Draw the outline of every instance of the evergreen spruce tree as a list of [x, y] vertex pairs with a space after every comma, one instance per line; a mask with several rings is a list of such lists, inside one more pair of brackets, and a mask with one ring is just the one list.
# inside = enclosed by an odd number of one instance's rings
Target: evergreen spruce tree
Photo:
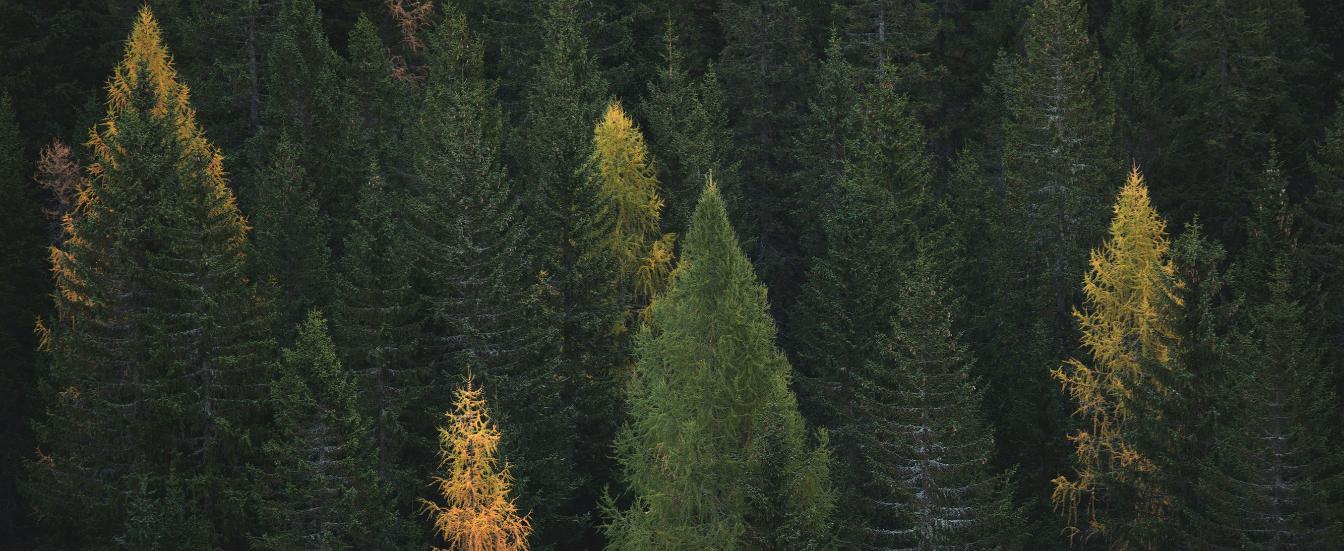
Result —
[[858, 441], [860, 478], [858, 496], [846, 507], [861, 512], [852, 534], [854, 544], [863, 549], [1013, 548], [1022, 535], [1022, 525], [1013, 504], [1008, 477], [992, 473], [989, 463], [993, 453], [992, 433], [981, 417], [981, 395], [970, 375], [971, 359], [952, 327], [953, 301], [934, 258], [922, 250], [909, 268], [897, 293], [896, 312], [889, 331], [877, 337], [878, 355], [868, 360], [852, 385], [858, 420], [851, 432]]
[[866, 496], [860, 482], [866, 477], [859, 453], [864, 426], [873, 420], [864, 418], [850, 397], [864, 376], [865, 366], [878, 356], [877, 337], [889, 327], [896, 311], [901, 274], [908, 269], [921, 233], [934, 233], [928, 215], [934, 208], [930, 193], [931, 171], [921, 127], [908, 111], [908, 102], [888, 83], [869, 86], [850, 113], [855, 134], [843, 136], [850, 158], [844, 161], [843, 178], [821, 197], [821, 251], [811, 261], [796, 309], [790, 339], [798, 369], [796, 385], [804, 413], [817, 424], [828, 429], [842, 465], [835, 478], [847, 511], [856, 511]]
[[255, 197], [251, 221], [255, 229], [253, 233], [253, 273], [267, 274], [265, 289], [278, 312], [277, 327], [291, 327], [305, 316], [307, 311], [330, 303], [332, 270], [326, 220], [318, 208], [319, 183], [309, 179], [301, 164], [298, 150], [283, 133], [273, 145], [270, 161], [253, 182]]
[[337, 337], [337, 347], [355, 385], [357, 410], [367, 421], [371, 465], [381, 485], [390, 491], [397, 522], [379, 526], [378, 547], [389, 548], [414, 525], [414, 497], [423, 485], [413, 468], [428, 461], [418, 450], [428, 443], [410, 436], [423, 427], [411, 420], [420, 417], [423, 401], [430, 391], [430, 379], [419, 354], [420, 323], [423, 313], [411, 280], [414, 255], [407, 225], [401, 218], [403, 199], [380, 178], [375, 175], [361, 189], [357, 207], [358, 217], [351, 224], [346, 245], [346, 253], [336, 278], [332, 333]]
[[1093, 359], [1090, 364], [1073, 358], [1052, 373], [1076, 407], [1075, 412], [1084, 424], [1067, 437], [1075, 445], [1074, 475], [1055, 477], [1051, 500], [1065, 513], [1070, 535], [1101, 536], [1113, 545], [1159, 546], [1159, 531], [1171, 517], [1167, 491], [1160, 482], [1166, 458], [1153, 455], [1147, 445], [1168, 423], [1180, 421], [1164, 418], [1160, 409], [1164, 393], [1171, 392], [1171, 373], [1181, 369], [1172, 352], [1180, 340], [1174, 329], [1182, 305], [1163, 222], [1151, 206], [1143, 178], [1133, 170], [1116, 200], [1108, 241], [1091, 255], [1092, 268], [1084, 280], [1085, 308], [1074, 313], [1082, 333], [1081, 343]]
[[449, 544], [448, 549], [466, 551], [527, 551], [531, 526], [528, 515], [519, 516], [510, 492], [512, 478], [509, 465], [501, 460], [499, 452], [500, 434], [490, 417], [482, 388], [474, 385], [469, 377], [464, 388], [457, 389], [453, 410], [444, 414], [449, 424], [438, 429], [439, 465], [433, 484], [444, 504], [429, 500], [422, 500], [424, 509], [432, 518], [436, 536]]
[[263, 425], [263, 358], [270, 345], [263, 336], [268, 324], [265, 309], [245, 276], [246, 225], [225, 182], [221, 157], [194, 120], [186, 85], [179, 82], [150, 10], [142, 8], [108, 87], [107, 118], [92, 131], [93, 179], [81, 195], [77, 215], [65, 218], [65, 241], [51, 253], [56, 280], [55, 317], [46, 323], [43, 338], [52, 364], [42, 388], [49, 401], [49, 416], [37, 425], [39, 455], [30, 472], [30, 496], [41, 515], [51, 547], [96, 546], [125, 531], [127, 495], [142, 484], [151, 495], [162, 495], [179, 482], [186, 498], [181, 511], [193, 523], [209, 525], [210, 545], [235, 546], [250, 527], [242, 507], [244, 466], [253, 455], [249, 446]]
[[263, 447], [269, 462], [262, 467], [258, 481], [270, 489], [259, 520], [267, 529], [254, 543], [263, 549], [362, 549], [371, 547], [388, 510], [375, 468], [377, 456], [370, 441], [368, 421], [359, 413], [358, 386], [352, 374], [341, 364], [328, 332], [326, 320], [314, 309], [300, 327], [293, 347], [282, 351], [276, 379], [270, 388], [277, 432]]
[[249, 144], [254, 150], [265, 151], [281, 132], [285, 133], [297, 149], [305, 175], [315, 183], [319, 208], [325, 219], [335, 257], [340, 258], [346, 225], [337, 221], [353, 219], [358, 189], [364, 182], [369, 161], [368, 138], [361, 127], [358, 105], [348, 86], [345, 61], [333, 50], [323, 30], [321, 15], [311, 0], [282, 0], [263, 66], [261, 120], [265, 130]]
[[1087, 249], [1100, 241], [1104, 231], [1105, 205], [1120, 168], [1111, 147], [1112, 119], [1109, 96], [1100, 78], [1098, 54], [1087, 33], [1086, 12], [1079, 0], [1044, 0], [1029, 7], [1023, 55], [999, 63], [995, 77], [1004, 102], [1001, 193], [992, 219], [990, 261], [995, 297], [985, 307], [996, 320], [1017, 320], [1006, 325], [992, 324], [987, 345], [982, 345], [992, 418], [999, 419], [997, 439], [1001, 447], [1001, 465], [1019, 465], [1021, 494], [1031, 498], [1034, 517], [1046, 519], [1048, 507], [1039, 489], [1061, 471], [1066, 453], [1056, 435], [1064, 429], [1065, 409], [1046, 374], [1050, 368], [1074, 353], [1077, 339], [1069, 307], [1078, 301], [1078, 283], [1087, 268]]
[[9, 96], [0, 93], [0, 235], [5, 236], [0, 247], [0, 321], [0, 355], [7, 359], [8, 367], [0, 371], [0, 386], [6, 389], [0, 400], [0, 450], [0, 480], [0, 538], [16, 542], [24, 541], [24, 521], [16, 484], [19, 479], [21, 465], [32, 448], [32, 436], [28, 423], [37, 413], [34, 386], [37, 372], [33, 324], [40, 311], [42, 298], [47, 285], [43, 263], [45, 241], [41, 207], [34, 194], [24, 159], [22, 143]]
[[522, 506], [534, 512], [538, 548], [590, 546], [597, 536], [593, 516], [602, 487], [614, 477], [615, 466], [610, 459], [610, 443], [616, 431], [621, 387], [618, 376], [627, 367], [623, 331], [627, 303], [618, 290], [622, 266], [610, 247], [616, 221], [601, 182], [586, 178], [582, 170], [591, 150], [593, 125], [605, 104], [605, 86], [579, 27], [580, 8], [571, 0], [551, 2], [542, 28], [543, 47], [525, 97], [527, 116], [518, 141], [519, 176], [523, 184], [521, 198], [530, 234], [528, 243], [544, 274], [542, 303], [529, 322], [554, 331], [533, 368], [555, 376], [551, 384], [562, 403], [548, 413], [556, 429], [543, 437], [557, 448], [548, 460], [554, 471], [528, 473], [519, 458], [520, 478], [526, 477]]
[[638, 362], [629, 395], [630, 424], [622, 430], [617, 446], [626, 485], [635, 498], [628, 509], [613, 512], [606, 530], [613, 549], [830, 549], [829, 518], [833, 503], [825, 438], [811, 444], [789, 389], [789, 365], [774, 343], [775, 327], [768, 314], [764, 287], [759, 284], [728, 223], [724, 202], [712, 182], [706, 189], [695, 212], [671, 286], [652, 307], [650, 322], [641, 332], [637, 345]]
[[923, 0], [911, 2], [888, 0], [846, 0], [835, 3], [833, 18], [845, 43], [846, 59], [855, 64], [867, 84], [884, 80], [894, 84], [899, 92], [911, 98], [912, 108], [921, 122], [934, 123], [931, 117], [941, 101], [942, 83], [946, 69], [938, 65], [941, 61], [934, 50], [941, 31], [939, 24], [950, 2]]
[[857, 133], [857, 105], [863, 90], [859, 71], [843, 57], [841, 38], [833, 32], [824, 59], [818, 69], [817, 89], [808, 101], [808, 112], [795, 146], [801, 159], [801, 167], [796, 175], [795, 198], [791, 208], [793, 224], [800, 228], [799, 250], [805, 259], [817, 256], [823, 243], [821, 213], [827, 209], [828, 201], [843, 176], [846, 162], [850, 160], [847, 146]]
[[726, 108], [724, 94], [712, 65], [700, 76], [692, 76], [686, 57], [678, 43], [677, 28], [669, 26], [664, 37], [664, 65], [658, 69], [656, 79], [648, 83], [648, 95], [640, 102], [647, 122], [646, 129], [650, 148], [659, 162], [656, 166], [665, 206], [661, 218], [664, 230], [683, 236], [705, 178], [712, 175], [719, 184], [732, 213], [736, 207], [735, 193], [738, 188], [738, 169]]
[[744, 201], [734, 221], [765, 284], [771, 288], [772, 309], [779, 313], [797, 293], [803, 268], [798, 249], [802, 231], [816, 227], [795, 227], [792, 217], [798, 190], [792, 175], [801, 168], [795, 145], [803, 124], [808, 98], [813, 92], [815, 66], [812, 62], [812, 50], [800, 4], [794, 0], [726, 0], [719, 5], [718, 21], [724, 32], [724, 46], [718, 57], [718, 69], [727, 98], [730, 119], [742, 163], [741, 190], [737, 193]]
[[1323, 345], [1327, 347], [1327, 360], [1333, 367], [1335, 374], [1333, 384], [1337, 394], [1344, 392], [1344, 98], [1326, 129], [1325, 135], [1309, 165], [1315, 186], [1311, 196], [1303, 203], [1301, 247], [1310, 277], [1316, 280], [1323, 295], [1319, 328], [1323, 337]]
[[1272, 140], [1276, 140], [1290, 167], [1304, 161], [1309, 143], [1308, 117], [1324, 112], [1329, 100], [1319, 86], [1319, 53], [1308, 32], [1302, 7], [1298, 1], [1280, 0], [1246, 3], [1213, 0], [1185, 2], [1177, 8], [1177, 37], [1171, 44], [1160, 46], [1171, 50], [1175, 61], [1173, 91], [1170, 102], [1174, 111], [1171, 156], [1162, 161], [1174, 186], [1158, 202], [1171, 206], [1175, 219], [1185, 219], [1199, 213], [1213, 235], [1235, 247], [1244, 242], [1238, 227], [1239, 218], [1251, 212], [1256, 180]]

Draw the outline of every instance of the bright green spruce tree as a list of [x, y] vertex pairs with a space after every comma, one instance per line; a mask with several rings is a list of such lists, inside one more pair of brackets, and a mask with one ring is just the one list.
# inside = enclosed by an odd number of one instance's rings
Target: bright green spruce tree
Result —
[[46, 322], [43, 335], [51, 366], [42, 388], [50, 414], [38, 424], [38, 454], [30, 472], [31, 496], [53, 548], [100, 546], [145, 524], [157, 507], [126, 510], [127, 496], [134, 490], [151, 497], [181, 492], [181, 500], [173, 504], [189, 524], [202, 528], [210, 545], [236, 546], [251, 527], [242, 508], [245, 465], [254, 455], [247, 442], [255, 440], [264, 422], [264, 358], [268, 349], [266, 312], [245, 275], [246, 224], [225, 181], [221, 156], [195, 122], [186, 85], [178, 81], [154, 17], [142, 8], [108, 87], [107, 117], [90, 134], [95, 159], [90, 186], [81, 194], [78, 214], [65, 220], [65, 241], [51, 253], [57, 288], [54, 318]]
[[358, 400], [359, 387], [349, 370], [342, 365], [330, 337], [326, 320], [314, 309], [299, 328], [293, 347], [282, 351], [277, 376], [270, 389], [276, 427], [275, 435], [262, 446], [268, 459], [259, 470], [259, 482], [268, 489], [259, 519], [265, 531], [254, 543], [262, 549], [365, 549], [373, 546], [388, 510], [375, 468], [376, 455], [369, 437], [368, 421], [359, 413]]
[[812, 443], [789, 388], [789, 364], [774, 344], [775, 328], [767, 309], [765, 294], [729, 225], [723, 200], [712, 183], [706, 187], [695, 213], [671, 287], [653, 304], [650, 323], [641, 331], [637, 346], [638, 362], [629, 395], [630, 423], [622, 430], [617, 447], [626, 486], [635, 499], [626, 511], [613, 511], [607, 530], [612, 549], [830, 549], [829, 518], [833, 505], [825, 438]]
[[[533, 511], [537, 548], [592, 545], [596, 534], [595, 510], [602, 489], [615, 475], [609, 447], [616, 431], [621, 387], [619, 375], [627, 365], [623, 330], [627, 304], [618, 289], [622, 266], [610, 247], [616, 221], [600, 181], [587, 178], [582, 170], [592, 150], [593, 128], [605, 105], [606, 88], [580, 28], [580, 5], [572, 0], [550, 2], [542, 27], [543, 46], [525, 95], [526, 121], [515, 141], [523, 211], [530, 234], [526, 242], [543, 275], [543, 301], [527, 323], [554, 330], [540, 361], [553, 366], [534, 368], [554, 375], [551, 385], [563, 404], [550, 412], [557, 429], [544, 437], [557, 448], [550, 460], [555, 471], [530, 473], [522, 458], [507, 449], [518, 466], [520, 507]], [[507, 406], [500, 401], [501, 422], [507, 423]]]

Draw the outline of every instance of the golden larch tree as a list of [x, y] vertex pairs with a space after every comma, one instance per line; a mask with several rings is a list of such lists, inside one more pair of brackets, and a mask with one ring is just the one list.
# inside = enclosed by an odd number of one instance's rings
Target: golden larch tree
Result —
[[453, 411], [445, 413], [449, 426], [439, 428], [439, 470], [442, 474], [432, 480], [442, 498], [443, 504], [428, 500], [422, 500], [423, 507], [433, 520], [436, 534], [454, 551], [524, 551], [528, 549], [528, 538], [532, 530], [528, 515], [519, 516], [516, 505], [509, 496], [512, 477], [507, 463], [502, 464], [498, 456], [500, 433], [490, 418], [482, 389], [469, 378], [464, 387], [457, 390]]
[[[1077, 407], [1073, 413], [1083, 419], [1083, 426], [1068, 437], [1075, 447], [1075, 477], [1055, 477], [1052, 503], [1065, 511], [1070, 534], [1101, 535], [1117, 540], [1136, 539], [1134, 525], [1162, 518], [1168, 502], [1154, 483], [1157, 466], [1132, 440], [1136, 431], [1158, 430], [1151, 425], [1161, 422], [1159, 413], [1149, 410], [1148, 397], [1164, 395], [1170, 371], [1178, 368], [1171, 358], [1177, 339], [1174, 329], [1176, 310], [1182, 306], [1175, 270], [1168, 256], [1169, 242], [1163, 221], [1151, 205], [1144, 180], [1136, 167], [1130, 174], [1115, 203], [1107, 241], [1090, 255], [1090, 270], [1084, 279], [1085, 309], [1073, 312], [1082, 332], [1081, 343], [1091, 356], [1090, 364], [1074, 358], [1051, 373]], [[1084, 505], [1088, 524], [1079, 529], [1078, 507]], [[1105, 508], [1098, 501], [1107, 500]]]
[[663, 287], [671, 267], [674, 234], [661, 234], [660, 219], [663, 202], [659, 194], [656, 170], [643, 136], [618, 101], [612, 101], [594, 128], [593, 151], [589, 161], [589, 177], [598, 179], [611, 204], [614, 225], [611, 236], [612, 249], [619, 259], [624, 276], [633, 278], [635, 297], [638, 304], [647, 301]]

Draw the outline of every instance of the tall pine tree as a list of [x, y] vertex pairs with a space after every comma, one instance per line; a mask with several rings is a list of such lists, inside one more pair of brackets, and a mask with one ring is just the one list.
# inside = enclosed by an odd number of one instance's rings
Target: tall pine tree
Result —
[[368, 420], [359, 413], [358, 395], [360, 389], [350, 371], [342, 365], [330, 337], [326, 320], [314, 309], [299, 328], [293, 347], [282, 351], [277, 376], [270, 389], [276, 427], [275, 435], [263, 445], [268, 461], [260, 469], [259, 482], [272, 490], [266, 496], [259, 519], [266, 530], [253, 543], [262, 549], [361, 549], [373, 546], [389, 511], [375, 467], [377, 456], [369, 437]]
[[954, 302], [935, 259], [921, 250], [909, 267], [897, 292], [896, 312], [889, 330], [876, 338], [879, 355], [869, 359], [852, 384], [858, 420], [853, 429], [859, 452], [859, 497], [846, 506], [861, 515], [852, 532], [853, 541], [862, 549], [1013, 548], [1022, 535], [1022, 525], [1012, 502], [1012, 489], [1006, 476], [995, 474], [989, 465], [993, 453], [992, 432], [981, 417], [981, 394], [970, 374], [972, 359], [952, 327]]
[[522, 206], [530, 232], [528, 243], [544, 274], [543, 304], [531, 322], [555, 331], [539, 364], [556, 377], [552, 384], [564, 406], [553, 409], [557, 430], [544, 437], [563, 448], [552, 459], [558, 471], [529, 477], [536, 490], [525, 490], [523, 506], [535, 512], [537, 546], [571, 548], [595, 544], [594, 511], [602, 488], [615, 474], [608, 447], [616, 431], [621, 386], [617, 375], [626, 364], [623, 332], [626, 303], [617, 289], [622, 267], [609, 244], [617, 223], [601, 183], [585, 177], [582, 169], [591, 150], [593, 125], [605, 104], [605, 85], [580, 27], [581, 8], [574, 0], [558, 0], [550, 4], [542, 26], [543, 46], [525, 96], [527, 116], [517, 143]]
[[1073, 358], [1052, 373], [1074, 404], [1083, 425], [1067, 437], [1074, 444], [1074, 475], [1055, 477], [1051, 500], [1064, 512], [1071, 535], [1102, 536], [1113, 545], [1158, 546], [1157, 532], [1171, 516], [1166, 490], [1160, 483], [1164, 458], [1153, 455], [1145, 446], [1168, 422], [1155, 407], [1170, 389], [1171, 372], [1182, 369], [1172, 355], [1179, 338], [1173, 327], [1183, 305], [1170, 256], [1165, 224], [1151, 206], [1145, 183], [1137, 170], [1132, 171], [1117, 199], [1107, 241], [1091, 255], [1092, 268], [1084, 280], [1085, 307], [1074, 313], [1082, 332], [1082, 344], [1092, 358], [1090, 364]]
[[55, 318], [48, 322], [43, 337], [52, 362], [43, 387], [49, 401], [49, 416], [38, 425], [39, 457], [32, 467], [32, 496], [55, 547], [80, 547], [106, 541], [140, 519], [127, 517], [126, 496], [140, 484], [156, 495], [181, 485], [183, 514], [209, 527], [211, 545], [236, 545], [250, 527], [241, 506], [244, 465], [254, 454], [249, 445], [262, 424], [267, 315], [245, 274], [246, 225], [225, 182], [221, 157], [195, 122], [186, 85], [178, 81], [154, 17], [142, 8], [108, 87], [107, 118], [92, 131], [93, 179], [81, 195], [77, 215], [65, 219], [65, 241], [51, 253], [56, 281]]
[[981, 306], [993, 312], [980, 358], [988, 377], [991, 416], [1002, 421], [996, 426], [1002, 466], [1019, 464], [1021, 493], [1031, 499], [1035, 515], [1045, 519], [1047, 506], [1039, 489], [1061, 469], [1065, 454], [1056, 435], [1063, 430], [1064, 409], [1046, 373], [1074, 351], [1077, 339], [1069, 308], [1078, 298], [1077, 283], [1087, 269], [1087, 251], [1103, 236], [1106, 200], [1121, 169], [1111, 149], [1112, 119], [1110, 98], [1100, 77], [1097, 51], [1087, 33], [1085, 8], [1079, 0], [1044, 0], [1029, 7], [1023, 55], [1000, 60], [995, 77], [1004, 102], [1001, 190], [991, 223], [990, 267], [995, 293], [991, 303]]
[[775, 327], [768, 313], [764, 287], [759, 284], [728, 223], [724, 202], [712, 182], [706, 189], [695, 212], [671, 286], [653, 306], [650, 323], [641, 332], [637, 346], [638, 363], [630, 390], [631, 423], [624, 428], [616, 446], [634, 502], [625, 511], [615, 511], [607, 530], [613, 549], [822, 549], [830, 547], [829, 515], [833, 507], [825, 439], [811, 444], [790, 389], [788, 363], [774, 344]]

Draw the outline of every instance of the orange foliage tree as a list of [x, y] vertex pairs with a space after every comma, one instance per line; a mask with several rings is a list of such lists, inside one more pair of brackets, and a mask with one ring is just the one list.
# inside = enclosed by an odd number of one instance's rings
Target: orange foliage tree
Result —
[[433, 484], [443, 499], [444, 504], [422, 499], [425, 510], [433, 520], [436, 534], [449, 544], [447, 549], [458, 551], [481, 551], [526, 550], [531, 529], [529, 515], [519, 516], [516, 505], [508, 496], [512, 479], [507, 462], [502, 464], [498, 457], [499, 431], [490, 419], [482, 388], [474, 385], [469, 377], [464, 388], [457, 389], [454, 411], [445, 413], [449, 426], [439, 428], [439, 469], [442, 474], [434, 477]]

